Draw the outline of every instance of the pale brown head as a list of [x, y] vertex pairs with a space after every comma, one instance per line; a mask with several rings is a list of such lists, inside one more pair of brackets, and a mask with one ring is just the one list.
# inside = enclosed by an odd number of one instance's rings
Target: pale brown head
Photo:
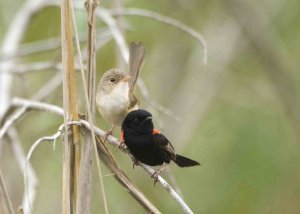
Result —
[[103, 94], [110, 94], [115, 87], [119, 84], [122, 83], [127, 82], [129, 81], [131, 77], [125, 72], [119, 69], [115, 68], [114, 68], [105, 72], [100, 80], [99, 84], [98, 85], [97, 92]]

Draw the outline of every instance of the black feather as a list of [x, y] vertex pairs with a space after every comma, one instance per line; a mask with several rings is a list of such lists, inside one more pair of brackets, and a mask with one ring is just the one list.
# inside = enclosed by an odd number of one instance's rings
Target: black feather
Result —
[[129, 112], [122, 124], [122, 128], [124, 136], [124, 142], [134, 157], [141, 162], [151, 166], [155, 166], [165, 164], [163, 163], [169, 164], [171, 160], [175, 162], [178, 166], [183, 167], [193, 166], [200, 165], [198, 162], [182, 156], [176, 154], [175, 149], [167, 138], [162, 134], [153, 132], [154, 128], [151, 113], [145, 110], [140, 109]]
[[198, 162], [185, 157], [177, 154], [176, 156], [176, 160], [173, 161], [179, 166], [182, 167], [187, 167], [191, 166], [200, 165], [200, 163], [198, 163]]

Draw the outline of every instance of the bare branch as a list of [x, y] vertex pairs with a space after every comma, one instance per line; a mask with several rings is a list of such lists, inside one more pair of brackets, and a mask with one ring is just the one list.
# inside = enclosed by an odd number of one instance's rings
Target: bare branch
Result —
[[108, 10], [101, 8], [97, 8], [96, 11], [96, 15], [108, 25], [115, 40], [118, 45], [123, 57], [125, 62], [128, 64], [129, 58], [129, 53], [127, 44], [123, 35], [116, 22], [109, 12]]
[[[22, 74], [35, 72], [39, 72], [52, 69], [53, 70], [60, 71], [62, 70], [62, 66], [61, 63], [57, 63], [52, 61], [45, 61], [43, 62], [38, 62], [23, 64], [17, 64], [10, 72], [10, 74]], [[75, 69], [79, 70], [80, 68], [78, 64], [75, 64]], [[86, 65], [82, 65], [85, 67], [86, 67]]]
[[[35, 141], [33, 145], [30, 147], [29, 151], [26, 156], [27, 161], [30, 161], [31, 158], [33, 153], [37, 147], [38, 146], [43, 142], [46, 141], [53, 141], [54, 145], [60, 136], [61, 137], [65, 124], [63, 123], [64, 124], [60, 125], [56, 133], [50, 136], [46, 136], [42, 137]], [[70, 121], [66, 123], [67, 126], [74, 125], [81, 125], [81, 123], [77, 121]], [[51, 112], [51, 109], [48, 110]], [[41, 110], [43, 111], [42, 108]], [[63, 116], [62, 114], [61, 116]], [[27, 169], [26, 171], [28, 171]]]
[[141, 9], [133, 8], [124, 8], [120, 9], [116, 9], [110, 10], [111, 15], [115, 16], [126, 15], [131, 15], [147, 17], [176, 27], [186, 33], [190, 35], [199, 41], [203, 48], [203, 64], [207, 66], [207, 43], [205, 39], [199, 32], [192, 28], [184, 24], [179, 21], [166, 16], [160, 14], [153, 11]]
[[[12, 21], [3, 41], [3, 45], [0, 52], [5, 55], [14, 55], [17, 51], [22, 38], [33, 14], [45, 7], [49, 5], [49, 2], [45, 0], [27, 0], [24, 4], [19, 10], [16, 14]], [[1, 103], [0, 108], [0, 117], [1, 119], [9, 105], [10, 94], [10, 90], [12, 78], [13, 77], [7, 73], [14, 67], [14, 61], [8, 61], [0, 62], [0, 103]]]
[[14, 209], [13, 209], [11, 201], [7, 191], [6, 186], [2, 175], [1, 168], [0, 171], [0, 203], [0, 213], [7, 214], [12, 214], [14, 213]]
[[[61, 82], [61, 78], [59, 78], [60, 74], [59, 74], [57, 75], [56, 75], [43, 87], [33, 96], [33, 99], [41, 100], [55, 89]], [[10, 126], [11, 126], [19, 119], [25, 114], [28, 109], [28, 106], [25, 106], [18, 110], [5, 121], [4, 124], [0, 130], [0, 139], [2, 139], [4, 135], [8, 130]], [[1, 140], [0, 142], [1, 144]]]
[[24, 176], [24, 191], [22, 204], [22, 208], [24, 213], [28, 213], [32, 212], [32, 206], [35, 200], [36, 192], [36, 190], [38, 186], [38, 180], [36, 176], [36, 174], [33, 168], [30, 163], [27, 163], [27, 160], [23, 149], [17, 132], [14, 128], [10, 128], [8, 132], [8, 136], [9, 136], [11, 140], [10, 144], [12, 148], [13, 152], [18, 164], [20, 169]]
[[[13, 58], [25, 56], [33, 54], [36, 54], [41, 52], [53, 50], [57, 49], [61, 47], [61, 39], [62, 38], [58, 37], [56, 38], [52, 38], [33, 42], [20, 45], [18, 52], [17, 52], [12, 55], [8, 55], [1, 52], [0, 53], [0, 62], [13, 59]], [[99, 30], [96, 37], [97, 41], [97, 49], [103, 46], [103, 43], [107, 43], [105, 41], [110, 38], [111, 38], [111, 32], [105, 28], [106, 29]], [[81, 43], [86, 41], [86, 36], [79, 35], [79, 39]]]
[[[121, 70], [125, 70], [126, 64], [126, 63], [123, 58], [120, 52], [119, 47], [119, 46], [115, 44], [115, 48], [116, 62], [116, 67], [120, 68]], [[120, 17], [122, 16], [116, 18], [116, 23], [119, 29], [121, 29], [121, 32], [124, 36], [125, 31], [123, 30], [126, 23], [125, 22], [124, 17]], [[122, 0], [115, 0], [111, 1], [112, 8], [117, 8], [119, 9], [123, 7], [124, 1]]]

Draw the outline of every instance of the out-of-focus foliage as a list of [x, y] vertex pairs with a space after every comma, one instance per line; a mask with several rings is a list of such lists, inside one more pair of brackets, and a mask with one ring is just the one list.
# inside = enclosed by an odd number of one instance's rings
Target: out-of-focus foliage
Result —
[[[208, 42], [209, 57], [207, 66], [202, 65], [203, 49], [197, 41], [178, 29], [150, 19], [138, 16], [125, 16], [127, 41], [143, 41], [147, 49], [147, 57], [141, 75], [153, 99], [171, 110], [182, 120], [178, 121], [149, 106], [137, 88], [143, 107], [154, 111], [155, 121], [173, 143], [179, 153], [199, 161], [203, 166], [183, 169], [171, 164], [170, 168], [185, 200], [195, 213], [235, 213], [264, 214], [299, 213], [300, 207], [300, 157], [300, 125], [295, 112], [291, 112], [289, 106], [299, 104], [300, 92], [300, 59], [300, 1], [293, 0], [281, 1], [243, 1], [234, 0], [221, 1], [179, 0], [160, 1], [124, 1], [124, 7], [132, 7], [152, 10], [181, 21], [202, 33]], [[52, 151], [52, 143], [43, 143], [34, 153], [32, 161], [40, 182], [36, 198], [34, 213], [61, 213], [62, 161], [61, 143], [57, 143], [56, 150]], [[167, 192], [158, 185], [154, 188], [152, 179], [138, 167], [133, 170], [131, 160], [125, 155], [113, 148], [109, 147], [127, 174], [163, 213], [179, 213], [180, 209]], [[61, 123], [62, 119], [48, 113], [32, 112], [16, 124], [26, 153], [35, 140], [43, 136], [53, 134]], [[32, 20], [22, 44], [57, 37], [60, 33], [60, 12], [58, 7], [50, 7], [35, 15]], [[7, 182], [14, 207], [21, 203], [23, 190], [23, 179], [9, 146], [5, 144], [1, 148], [0, 166]], [[108, 200], [110, 213], [144, 213], [143, 209], [124, 191], [112, 177], [108, 176], [104, 178]], [[49, 70], [14, 76], [13, 95], [28, 98], [54, 75], [56, 71]], [[14, 15], [23, 2], [19, 0], [1, 0], [0, 5], [0, 39], [3, 39]], [[97, 80], [104, 71], [114, 66], [116, 62], [115, 45], [111, 42], [97, 52]], [[40, 61], [59, 61], [61, 57], [60, 48], [33, 55], [17, 58], [18, 62], [25, 63]], [[98, 182], [93, 183], [93, 213], [103, 213]], [[236, 6], [242, 7], [241, 11], [255, 11], [247, 25], [243, 25], [238, 15]], [[259, 48], [255, 40], [265, 39], [272, 49], [272, 55], [262, 55], [266, 51]], [[60, 88], [45, 101], [62, 105], [62, 92]], [[78, 20], [80, 32], [85, 35], [85, 14], [78, 11]], [[274, 70], [274, 63], [270, 60], [278, 53], [281, 57], [274, 62], [282, 61], [284, 66], [280, 71]], [[264, 32], [257, 32], [257, 37], [249, 36], [248, 28], [252, 30], [261, 24], [265, 25]], [[97, 125], [106, 130], [109, 125], [97, 114]], [[278, 84], [277, 78], [287, 78], [288, 87]], [[284, 97], [292, 94], [294, 98], [289, 104]], [[109, 1], [100, 1], [100, 5], [111, 7]], [[106, 26], [98, 20], [99, 32]]]

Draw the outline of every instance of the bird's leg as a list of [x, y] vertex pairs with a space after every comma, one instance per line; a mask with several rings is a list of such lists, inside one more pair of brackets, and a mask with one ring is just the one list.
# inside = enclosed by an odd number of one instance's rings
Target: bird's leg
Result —
[[154, 187], [157, 181], [158, 181], [158, 177], [163, 170], [165, 169], [168, 164], [167, 163], [163, 163], [162, 167], [152, 174], [151, 177], [154, 178]]
[[110, 129], [107, 131], [106, 132], [103, 140], [105, 143], [105, 141], [108, 136], [112, 135], [113, 130], [115, 127], [116, 126], [112, 126], [111, 129]]

